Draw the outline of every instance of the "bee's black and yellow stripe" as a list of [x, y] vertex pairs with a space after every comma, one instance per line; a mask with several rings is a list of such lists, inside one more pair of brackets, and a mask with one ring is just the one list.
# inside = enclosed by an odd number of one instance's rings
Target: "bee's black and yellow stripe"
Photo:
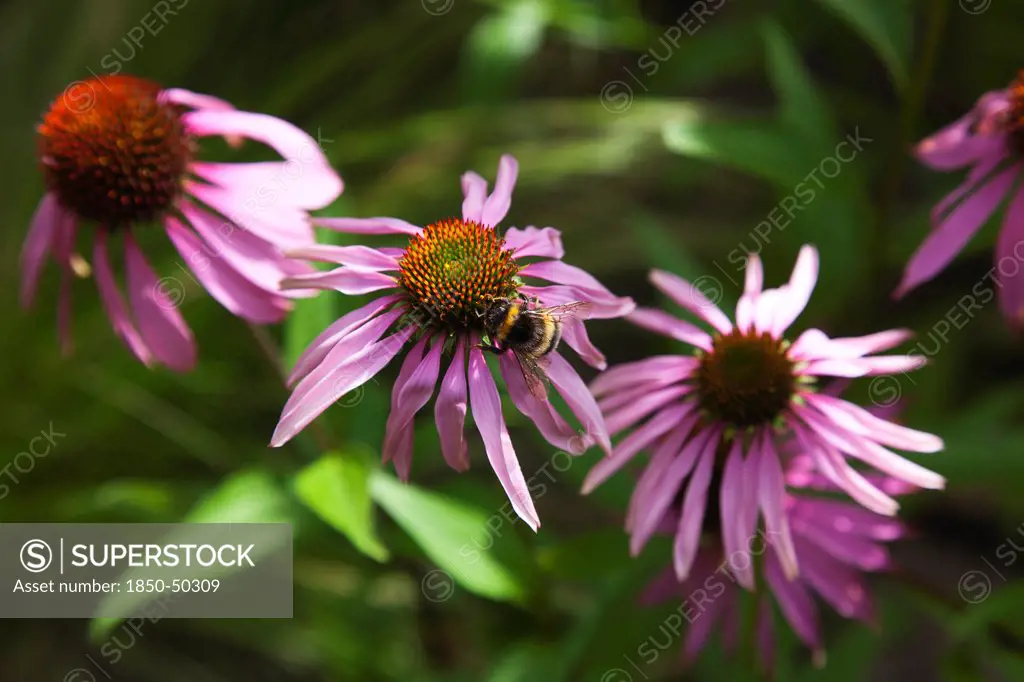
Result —
[[488, 319], [497, 351], [512, 349], [529, 357], [538, 358], [551, 352], [556, 348], [561, 338], [561, 325], [555, 317], [545, 312], [538, 312], [523, 307], [516, 301], [503, 302], [492, 309]]

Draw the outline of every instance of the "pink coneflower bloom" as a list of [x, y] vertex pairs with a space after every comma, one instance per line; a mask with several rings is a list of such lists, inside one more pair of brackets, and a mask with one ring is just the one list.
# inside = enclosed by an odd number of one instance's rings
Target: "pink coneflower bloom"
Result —
[[[500, 236], [495, 228], [507, 214], [518, 170], [514, 157], [502, 156], [493, 192], [488, 196], [486, 180], [471, 171], [462, 176], [462, 219], [450, 218], [422, 227], [394, 218], [337, 218], [316, 220], [319, 225], [355, 235], [400, 235], [409, 240], [403, 248], [322, 245], [293, 250], [292, 255], [341, 265], [334, 270], [286, 279], [284, 287], [333, 289], [349, 295], [383, 292], [382, 296], [337, 320], [314, 341], [297, 362], [288, 383], [297, 385], [286, 405], [270, 445], [277, 447], [287, 442], [335, 401], [372, 378], [410, 344], [392, 392], [392, 402], [383, 442], [383, 461], [393, 461], [400, 478], [407, 480], [411, 466], [414, 417], [432, 396], [445, 358], [451, 357], [437, 393], [434, 412], [443, 456], [452, 469], [465, 470], [469, 463], [463, 427], [467, 412], [471, 412], [491, 465], [517, 514], [536, 530], [539, 521], [503, 419], [499, 393], [480, 345], [494, 346], [485, 320], [497, 301], [513, 301], [525, 308], [556, 306], [578, 301], [587, 304], [585, 313], [563, 318], [561, 339], [588, 364], [603, 369], [604, 357], [591, 343], [581, 319], [620, 317], [635, 308], [631, 299], [615, 297], [589, 273], [561, 261], [564, 253], [559, 232], [552, 228], [509, 228]], [[582, 434], [569, 425], [543, 396], [530, 391], [516, 357], [511, 352], [500, 355], [500, 369], [515, 407], [535, 423], [544, 437], [556, 447], [578, 454], [594, 442], [609, 452], [610, 444], [601, 413], [581, 377], [556, 350], [543, 357], [545, 374], [584, 428]]]
[[1012, 196], [996, 246], [994, 275], [997, 285], [1001, 308], [1011, 325], [1024, 326], [1024, 276], [1021, 271], [1024, 260], [1024, 193], [1017, 185], [1022, 170], [1021, 161], [1024, 150], [1024, 71], [1006, 90], [986, 92], [967, 115], [919, 143], [914, 154], [924, 164], [936, 170], [946, 171], [970, 167], [965, 181], [935, 206], [931, 213], [932, 231], [907, 264], [902, 280], [894, 295], [900, 297], [919, 285], [933, 278], [947, 266], [994, 212], [1008, 194]]
[[[812, 650], [816, 664], [823, 665], [825, 660], [815, 595], [819, 596], [842, 616], [874, 624], [875, 608], [863, 573], [884, 571], [891, 567], [889, 554], [883, 543], [894, 541], [906, 533], [901, 523], [864, 509], [852, 503], [789, 490], [782, 498], [783, 512], [801, 568], [800, 576], [794, 580], [787, 579], [777, 538], [767, 533], [746, 537], [741, 548], [726, 551], [720, 539], [712, 536], [698, 551], [690, 575], [680, 583], [673, 568], [666, 569], [643, 593], [641, 600], [649, 604], [682, 598], [677, 613], [688, 623], [683, 645], [684, 662], [691, 663], [715, 630], [721, 632], [724, 646], [730, 652], [736, 648], [743, 619], [739, 572], [758, 566], [756, 643], [763, 668], [772, 670], [774, 647], [771, 596], [778, 604], [783, 615], [803, 643]], [[814, 487], [835, 490], [826, 480], [816, 479], [810, 457], [799, 456], [795, 467], [787, 471], [786, 482], [797, 487], [814, 479]], [[876, 486], [895, 496], [913, 491], [913, 487], [885, 475], [870, 474]], [[678, 524], [679, 510], [670, 509], [660, 523], [662, 531], [672, 533]], [[663, 648], [659, 638], [653, 638], [646, 644]]]
[[[871, 356], [893, 347], [910, 337], [906, 330], [887, 331], [862, 337], [832, 339], [818, 329], [805, 330], [791, 345], [783, 335], [806, 306], [816, 282], [819, 256], [812, 246], [803, 247], [789, 282], [776, 289], [762, 289], [762, 264], [756, 255], [747, 259], [745, 290], [737, 305], [735, 324], [693, 285], [667, 272], [653, 271], [650, 280], [660, 290], [712, 328], [712, 333], [657, 310], [639, 309], [627, 317], [636, 324], [696, 347], [694, 355], [665, 355], [615, 367], [598, 376], [591, 385], [611, 434], [632, 430], [615, 446], [612, 456], [596, 464], [585, 481], [584, 492], [589, 492], [646, 448], [653, 454], [632, 495], [627, 517], [633, 555], [639, 553], [678, 494], [685, 488], [683, 510], [674, 540], [674, 566], [680, 581], [689, 576], [697, 551], [710, 481], [720, 476], [722, 535], [725, 551], [732, 553], [753, 533], [761, 512], [767, 532], [774, 537], [781, 567], [790, 579], [798, 576], [798, 564], [784, 503], [783, 440], [796, 438], [822, 475], [865, 507], [879, 514], [894, 515], [899, 504], [848, 463], [850, 456], [893, 477], [923, 488], [942, 489], [944, 478], [893, 453], [888, 446], [916, 452], [936, 452], [943, 447], [938, 437], [891, 423], [847, 401], [815, 390], [818, 377], [858, 377], [910, 371], [921, 366], [925, 358], [905, 355]], [[747, 587], [753, 585], [750, 571], [739, 571], [738, 579]]]
[[[103, 306], [116, 333], [143, 363], [185, 372], [195, 365], [196, 349], [192, 334], [176, 307], [177, 280], [157, 277], [136, 242], [135, 230], [157, 222], [172, 241], [192, 276], [229, 311], [254, 323], [280, 322], [291, 307], [290, 298], [317, 292], [281, 293], [279, 283], [282, 278], [313, 271], [310, 265], [284, 257], [282, 248], [309, 245], [315, 240], [306, 210], [327, 206], [342, 192], [342, 183], [313, 138], [285, 121], [261, 114], [238, 111], [222, 100], [180, 89], [165, 89], [147, 80], [121, 75], [99, 77], [74, 84], [53, 102], [40, 127], [40, 159], [47, 190], [35, 214], [21, 254], [21, 303], [31, 306], [43, 265], [50, 255], [62, 269], [58, 324], [64, 349], [70, 350], [70, 272], [94, 272]], [[199, 137], [222, 136], [236, 147], [246, 137], [274, 149], [285, 161], [250, 163], [217, 163], [197, 160]], [[111, 266], [112, 241], [123, 243], [127, 302], [122, 295]], [[75, 252], [75, 238], [87, 225], [92, 231], [92, 266]]]

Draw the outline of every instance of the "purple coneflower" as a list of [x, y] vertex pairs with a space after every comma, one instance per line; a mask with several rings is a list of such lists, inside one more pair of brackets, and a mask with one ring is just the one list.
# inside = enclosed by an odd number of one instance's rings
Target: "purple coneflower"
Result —
[[[762, 290], [762, 265], [756, 254], [747, 259], [745, 290], [737, 305], [735, 324], [693, 285], [667, 272], [653, 271], [650, 280], [662, 292], [713, 328], [712, 334], [658, 310], [640, 309], [628, 316], [633, 323], [696, 347], [696, 354], [659, 356], [615, 367], [598, 376], [591, 385], [612, 434], [632, 429], [615, 447], [612, 456], [596, 464], [583, 484], [587, 493], [647, 448], [653, 453], [631, 499], [627, 519], [632, 554], [640, 553], [675, 498], [686, 488], [674, 543], [674, 568], [680, 580], [688, 578], [697, 552], [711, 479], [720, 479], [722, 541], [727, 554], [736, 551], [754, 532], [760, 512], [775, 545], [781, 569], [791, 580], [798, 575], [797, 558], [785, 509], [782, 442], [794, 438], [828, 481], [877, 514], [894, 515], [899, 504], [846, 461], [849, 456], [893, 477], [923, 488], [942, 489], [944, 478], [893, 453], [886, 446], [917, 452], [934, 452], [943, 448], [940, 438], [891, 423], [847, 401], [814, 390], [817, 377], [858, 377], [910, 371], [925, 363], [923, 356], [869, 356], [893, 347], [910, 337], [907, 330], [893, 330], [862, 337], [832, 339], [818, 329], [806, 330], [791, 345], [782, 335], [804, 309], [816, 282], [819, 256], [812, 246], [803, 247], [789, 282], [779, 288]], [[748, 588], [753, 584], [751, 571], [738, 571], [738, 580]]]
[[[411, 345], [396, 379], [383, 444], [383, 461], [393, 461], [400, 478], [407, 479], [411, 468], [414, 417], [431, 398], [445, 358], [451, 358], [440, 384], [434, 409], [443, 457], [452, 468], [463, 472], [469, 464], [463, 421], [471, 411], [491, 465], [518, 515], [536, 530], [539, 521], [503, 419], [499, 393], [480, 345], [488, 334], [484, 321], [495, 301], [512, 300], [527, 306], [556, 306], [578, 301], [588, 304], [585, 313], [563, 319], [562, 340], [590, 365], [603, 369], [605, 359], [588, 338], [582, 319], [620, 317], [635, 308], [631, 299], [616, 297], [588, 273], [561, 261], [564, 253], [559, 232], [552, 228], [508, 228], [502, 236], [495, 230], [508, 211], [518, 171], [514, 157], [502, 156], [493, 192], [488, 196], [486, 180], [471, 171], [462, 176], [462, 219], [450, 218], [422, 227], [394, 218], [336, 218], [316, 220], [316, 224], [354, 235], [402, 235], [409, 240], [403, 248], [319, 245], [290, 251], [291, 255], [341, 265], [333, 270], [286, 279], [284, 287], [332, 289], [351, 295], [384, 292], [382, 296], [337, 320], [312, 343], [297, 362], [288, 383], [297, 384], [283, 411], [270, 445], [277, 447], [288, 441], [333, 403], [371, 379], [405, 348]], [[516, 357], [511, 352], [501, 355], [500, 369], [512, 401], [552, 445], [578, 454], [594, 443], [610, 452], [609, 440], [598, 405], [572, 366], [555, 351], [544, 357], [546, 375], [585, 429], [581, 436], [543, 397], [530, 392]]]
[[898, 297], [934, 277], [948, 265], [999, 206], [1009, 192], [1012, 196], [996, 246], [994, 270], [1001, 308], [1011, 325], [1024, 326], [1024, 276], [1021, 271], [1024, 260], [1024, 190], [1014, 189], [1021, 174], [1021, 160], [1024, 153], [1024, 70], [1018, 79], [1005, 90], [985, 93], [968, 114], [918, 144], [914, 153], [920, 161], [934, 170], [946, 171], [970, 167], [965, 181], [935, 206], [931, 213], [932, 231], [908, 262], [901, 282], [894, 295]]
[[[47, 190], [35, 214], [21, 256], [23, 306], [31, 306], [45, 259], [50, 255], [63, 270], [57, 323], [65, 351], [70, 348], [70, 273], [94, 271], [101, 300], [115, 332], [145, 365], [160, 364], [181, 372], [194, 367], [196, 352], [193, 335], [178, 311], [171, 280], [158, 278], [141, 251], [132, 232], [147, 223], [159, 223], [196, 279], [230, 312], [254, 323], [279, 322], [291, 308], [290, 298], [316, 292], [280, 292], [280, 279], [312, 271], [310, 265], [284, 257], [282, 248], [309, 245], [315, 240], [306, 210], [325, 207], [341, 193], [343, 184], [314, 140], [295, 126], [271, 116], [239, 111], [220, 99], [179, 89], [165, 89], [147, 80], [122, 75], [99, 77], [74, 84], [53, 102], [40, 127], [40, 158]], [[285, 161], [250, 163], [216, 163], [197, 160], [199, 137], [222, 136], [236, 147], [246, 137], [274, 149]], [[127, 303], [116, 282], [109, 252], [112, 240], [123, 242]], [[93, 228], [92, 268], [75, 251], [75, 238], [85, 225]]]
[[[875, 608], [863, 573], [884, 571], [891, 567], [889, 553], [883, 544], [900, 538], [906, 531], [898, 521], [870, 512], [854, 504], [790, 490], [782, 498], [783, 513], [802, 572], [796, 580], [787, 579], [777, 538], [769, 534], [744, 538], [743, 547], [727, 551], [716, 537], [700, 547], [688, 578], [680, 583], [673, 569], [667, 569], [645, 589], [641, 600], [647, 604], [682, 598], [678, 611], [688, 624], [683, 646], [684, 661], [691, 662], [717, 629], [721, 633], [726, 650], [734, 650], [740, 637], [740, 625], [743, 619], [739, 573], [760, 567], [756, 623], [756, 645], [764, 669], [771, 670], [774, 654], [771, 595], [778, 604], [783, 615], [803, 643], [813, 651], [816, 664], [824, 665], [824, 651], [814, 594], [818, 595], [843, 617], [874, 623]], [[828, 481], [814, 475], [809, 457], [799, 456], [785, 477], [789, 485], [835, 491]], [[871, 474], [875, 485], [893, 495], [913, 492], [913, 487], [888, 476]], [[674, 532], [680, 512], [671, 508], [659, 524], [665, 532]]]

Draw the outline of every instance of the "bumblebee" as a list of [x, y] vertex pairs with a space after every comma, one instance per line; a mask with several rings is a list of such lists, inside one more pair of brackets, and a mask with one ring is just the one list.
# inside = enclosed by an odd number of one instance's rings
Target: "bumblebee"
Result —
[[517, 359], [527, 386], [531, 394], [540, 399], [546, 399], [545, 382], [547, 378], [543, 365], [545, 357], [556, 349], [562, 337], [563, 318], [569, 315], [582, 313], [589, 304], [577, 301], [551, 307], [531, 308], [528, 299], [496, 299], [483, 316], [484, 328], [491, 342], [490, 346], [480, 346], [498, 355], [511, 350]]

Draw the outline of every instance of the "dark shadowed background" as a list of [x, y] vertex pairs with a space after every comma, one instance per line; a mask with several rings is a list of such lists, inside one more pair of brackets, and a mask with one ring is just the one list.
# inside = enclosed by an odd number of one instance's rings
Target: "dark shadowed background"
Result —
[[[678, 641], [649, 664], [636, 653], [652, 637], [664, 648], [666, 611], [636, 605], [638, 590], [668, 558], [658, 546], [631, 560], [621, 522], [631, 479], [623, 474], [586, 499], [576, 492], [597, 451], [574, 460], [558, 455], [514, 409], [505, 413], [544, 525], [538, 535], [503, 515], [505, 500], [476, 440], [471, 471], [462, 477], [444, 467], [431, 418], [418, 427], [412, 486], [398, 494], [377, 462], [395, 369], [391, 367], [320, 420], [334, 448], [329, 458], [308, 438], [274, 451], [266, 446], [287, 395], [264, 350], [271, 344], [290, 362], [320, 328], [361, 301], [328, 294], [301, 308], [286, 326], [255, 332], [221, 308], [178, 268], [175, 253], [158, 229], [139, 236], [150, 259], [176, 290], [200, 346], [199, 367], [188, 375], [146, 370], [120, 345], [103, 314], [92, 281], [75, 282], [75, 354], [62, 358], [56, 341], [56, 271], [50, 266], [34, 311], [19, 310], [17, 254], [43, 187], [35, 155], [35, 127], [49, 104], [71, 82], [118, 71], [225, 98], [240, 108], [288, 118], [317, 139], [346, 181], [346, 192], [321, 215], [395, 215], [422, 225], [460, 211], [459, 174], [473, 168], [492, 181], [500, 153], [518, 157], [520, 177], [506, 225], [555, 226], [563, 232], [567, 260], [643, 304], [660, 303], [645, 277], [652, 266], [674, 270], [730, 306], [741, 291], [741, 253], [761, 251], [770, 286], [787, 279], [800, 244], [812, 242], [821, 250], [822, 272], [812, 303], [797, 325], [850, 336], [906, 325], [919, 334], [907, 349], [933, 357], [930, 366], [909, 376], [854, 386], [863, 403], [904, 400], [906, 422], [945, 437], [947, 451], [917, 459], [948, 477], [948, 491], [907, 498], [903, 511], [915, 534], [896, 548], [900, 571], [877, 578], [878, 621], [871, 629], [824, 611], [829, 666], [817, 671], [790, 634], [780, 638], [779, 680], [1024, 680], [1024, 582], [1019, 581], [1024, 534], [1024, 350], [990, 298], [995, 219], [946, 273], [897, 304], [890, 299], [905, 261], [927, 232], [929, 208], [960, 180], [924, 170], [907, 154], [915, 140], [964, 113], [983, 91], [1003, 87], [1017, 74], [1024, 17], [1012, 0], [818, 0], [663, 2], [628, 0], [290, 0], [94, 0], [83, 2], [10, 0], [0, 5], [2, 280], [0, 454], [0, 522], [175, 521], [212, 515], [225, 520], [289, 520], [295, 527], [295, 614], [293, 620], [159, 620], [137, 628], [77, 620], [0, 622], [0, 679], [61, 681], [79, 667], [100, 679], [148, 682], [290, 681], [519, 682], [749, 679], [745, 657], [726, 657], [713, 645], [690, 672], [678, 670]], [[596, 321], [590, 335], [613, 363], [674, 350], [674, 343], [618, 321]], [[45, 457], [13, 460], [48, 428], [62, 434]]]

